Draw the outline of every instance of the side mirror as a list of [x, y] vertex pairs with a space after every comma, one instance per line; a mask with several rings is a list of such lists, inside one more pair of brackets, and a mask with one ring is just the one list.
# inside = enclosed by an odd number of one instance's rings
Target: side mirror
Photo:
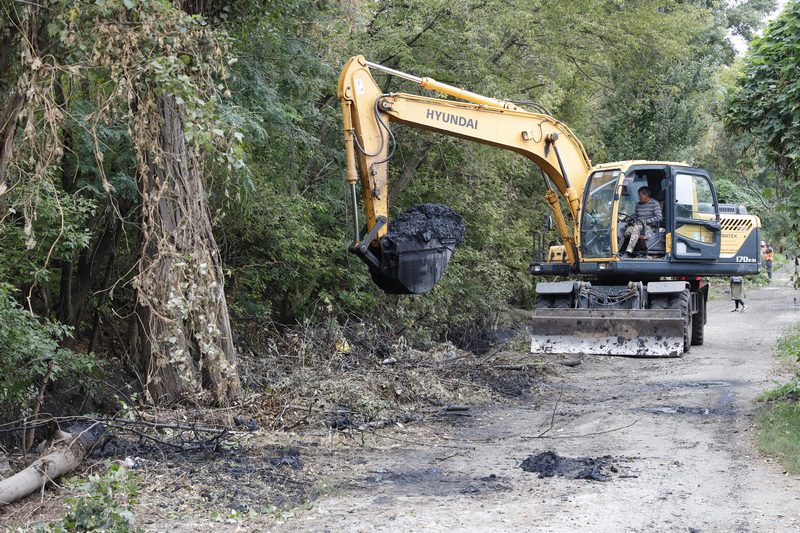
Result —
[[544, 231], [548, 231], [552, 230], [554, 223], [553, 225], [553, 220], [551, 215], [547, 215], [547, 216], [544, 223]]

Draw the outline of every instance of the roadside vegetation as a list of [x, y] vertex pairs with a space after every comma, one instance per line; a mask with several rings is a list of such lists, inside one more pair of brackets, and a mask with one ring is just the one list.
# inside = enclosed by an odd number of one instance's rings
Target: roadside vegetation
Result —
[[788, 471], [795, 474], [800, 473], [800, 326], [793, 331], [783, 336], [778, 343], [778, 354], [782, 361], [793, 368], [796, 375], [790, 381], [765, 392], [761, 398], [764, 403], [764, 409], [758, 419], [758, 443], [761, 451], [778, 459]]
[[[797, 95], [800, 82], [795, 74], [798, 67], [798, 54], [790, 52], [800, 44], [800, 2], [791, 1], [777, 18], [768, 25], [763, 36], [751, 42], [752, 49], [744, 59], [735, 89], [730, 96], [726, 118], [728, 126], [734, 131], [751, 133], [761, 145], [764, 156], [782, 178], [775, 186], [764, 189], [764, 195], [783, 197], [782, 208], [764, 216], [764, 223], [773, 225], [772, 235], [784, 254], [789, 257], [797, 255], [798, 238], [797, 207], [800, 200], [800, 126]], [[800, 472], [800, 384], [798, 380], [800, 359], [800, 331], [796, 330], [783, 337], [778, 346], [778, 352], [795, 370], [796, 376], [791, 381], [765, 393], [766, 408], [759, 420], [759, 445], [763, 452], [777, 456], [791, 472]], [[789, 262], [783, 266], [790, 269], [794, 279], [794, 264]]]

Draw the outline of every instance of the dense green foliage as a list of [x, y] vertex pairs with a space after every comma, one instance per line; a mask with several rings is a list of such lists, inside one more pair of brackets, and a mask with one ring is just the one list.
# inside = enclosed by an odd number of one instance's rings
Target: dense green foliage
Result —
[[768, 26], [763, 37], [756, 39], [752, 44], [752, 48], [746, 57], [741, 72], [737, 80], [737, 87], [729, 102], [727, 119], [733, 128], [752, 132], [765, 142], [769, 157], [787, 175], [800, 176], [800, 80], [797, 75], [800, 63], [800, 2], [794, 1], [787, 6], [779, 17]]
[[732, 131], [749, 133], [754, 136], [769, 162], [779, 171], [779, 177], [767, 191], [767, 196], [776, 196], [783, 215], [776, 225], [780, 227], [777, 235], [782, 238], [784, 246], [796, 254], [798, 250], [796, 235], [800, 218], [800, 189], [796, 186], [800, 178], [800, 77], [800, 2], [792, 0], [785, 7], [780, 15], [769, 24], [762, 37], [754, 40], [751, 49], [745, 58], [727, 109], [726, 120]]
[[116, 463], [107, 462], [105, 473], [90, 475], [87, 480], [75, 483], [75, 488], [84, 493], [79, 496], [68, 497], [64, 500], [69, 506], [69, 510], [61, 520], [36, 527], [36, 531], [44, 533], [57, 533], [89, 531], [102, 531], [110, 533], [135, 533], [145, 531], [135, 526], [133, 510], [138, 492], [138, 485], [135, 473]]
[[[101, 352], [126, 354], [125, 323], [135, 302], [133, 276], [141, 234], [141, 163], [155, 139], [142, 107], [155, 95], [176, 93], [186, 114], [185, 134], [202, 163], [210, 209], [222, 255], [234, 329], [271, 320], [287, 325], [355, 316], [383, 323], [387, 330], [421, 341], [446, 338], [466, 341], [476, 331], [495, 325], [508, 305], [526, 305], [532, 298], [532, 280], [526, 273], [531, 237], [547, 214], [540, 174], [520, 157], [453, 138], [397, 127], [397, 150], [391, 165], [393, 213], [420, 201], [447, 203], [464, 217], [468, 233], [441, 284], [425, 297], [386, 297], [372, 286], [365, 267], [346, 251], [349, 235], [340, 117], [335, 91], [339, 70], [350, 56], [360, 53], [377, 62], [504, 99], [532, 102], [570, 125], [596, 162], [627, 158], [689, 160], [708, 167], [719, 179], [720, 198], [766, 212], [772, 207], [767, 182], [778, 177], [745, 137], [730, 134], [721, 127], [722, 100], [733, 79], [735, 53], [726, 37], [730, 32], [750, 38], [774, 0], [665, 0], [544, 2], [540, 0], [437, 0], [375, 1], [258, 0], [214, 3], [125, 0], [49, 0], [37, 3], [0, 0], [0, 95], [0, 119], [12, 109], [17, 88], [32, 87], [14, 138], [14, 157], [0, 164], [0, 280], [17, 286], [49, 329], [56, 320], [74, 328], [78, 341], [90, 341]], [[383, 90], [413, 92], [419, 88], [398, 79], [376, 76]], [[40, 332], [30, 320], [18, 327]]]
[[28, 311], [20, 307], [11, 297], [12, 286], [0, 283], [0, 364], [0, 406], [0, 414], [10, 415], [17, 414], [17, 406], [30, 409], [38, 393], [41, 381], [47, 373], [51, 364], [50, 379], [75, 379], [82, 378], [94, 372], [98, 365], [92, 354], [77, 353], [60, 347], [59, 343], [70, 334], [68, 328], [53, 322], [40, 322]]

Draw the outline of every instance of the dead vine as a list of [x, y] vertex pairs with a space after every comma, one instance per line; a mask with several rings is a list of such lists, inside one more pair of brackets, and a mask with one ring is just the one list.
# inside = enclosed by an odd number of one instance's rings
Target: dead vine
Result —
[[[140, 199], [139, 260], [132, 283], [137, 295], [139, 335], [133, 337], [140, 367], [147, 369], [147, 390], [154, 401], [174, 402], [205, 391], [209, 402], [226, 403], [238, 395], [239, 385], [224, 292], [221, 262], [211, 228], [211, 218], [204, 200], [203, 169], [209, 163], [232, 170], [241, 164], [234, 153], [240, 135], [221, 124], [216, 107], [223, 97], [229, 59], [226, 35], [170, 3], [94, 5], [67, 2], [51, 4], [47, 9], [62, 16], [45, 15], [38, 4], [13, 4], [20, 51], [19, 73], [13, 92], [23, 98], [11, 118], [22, 127], [9, 149], [8, 168], [3, 181], [4, 200], [14, 191], [9, 213], [19, 213], [29, 251], [44, 243], [35, 229], [40, 207], [45, 200], [57, 207], [61, 228], [50, 240], [37, 279], [44, 276], [65, 232], [65, 216], [60, 185], [66, 127], [81, 130], [88, 136], [105, 201], [125, 225], [116, 190], [109, 178], [108, 150], [101, 129], [125, 127], [136, 160], [134, 173]], [[91, 102], [93, 111], [82, 117], [73, 113], [73, 101]], [[28, 294], [29, 309], [33, 312], [32, 296], [37, 283], [31, 284]], [[5, 131], [16, 131], [12, 124]]]

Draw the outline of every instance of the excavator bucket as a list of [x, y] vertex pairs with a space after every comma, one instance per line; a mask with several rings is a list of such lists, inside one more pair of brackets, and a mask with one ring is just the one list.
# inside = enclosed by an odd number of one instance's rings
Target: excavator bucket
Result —
[[678, 309], [599, 309], [546, 308], [537, 309], [530, 325], [532, 336], [531, 353], [547, 353], [589, 355], [614, 355], [648, 357], [681, 357], [684, 352], [684, 336], [685, 320]]
[[398, 215], [390, 225], [388, 233], [380, 240], [380, 248], [363, 253], [362, 257], [369, 266], [373, 281], [385, 292], [393, 294], [422, 294], [430, 291], [442, 276], [457, 244], [463, 240], [465, 228], [462, 218], [448, 207], [440, 204], [417, 204]]
[[409, 241], [397, 243], [391, 241], [384, 237], [381, 241], [380, 267], [370, 266], [370, 271], [373, 281], [385, 292], [392, 294], [422, 294], [430, 291], [442, 276], [453, 253], [456, 240], [442, 241], [435, 239], [427, 242]]

